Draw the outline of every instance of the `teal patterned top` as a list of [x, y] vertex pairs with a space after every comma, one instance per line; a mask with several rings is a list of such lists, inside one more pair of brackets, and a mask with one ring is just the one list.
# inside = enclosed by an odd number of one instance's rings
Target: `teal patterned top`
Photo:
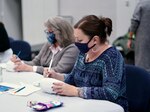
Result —
[[80, 53], [72, 71], [70, 74], [66, 74], [65, 77], [65, 82], [69, 84], [73, 85], [80, 88], [82, 95], [80, 96], [86, 99], [93, 99], [108, 100], [118, 104], [122, 106], [126, 112], [128, 105], [126, 95], [126, 82], [124, 64], [124, 60], [122, 56], [118, 50], [117, 51], [115, 47], [110, 47], [105, 51], [97, 58], [94, 61], [90, 62], [85, 62], [85, 60], [86, 54], [84, 54]]

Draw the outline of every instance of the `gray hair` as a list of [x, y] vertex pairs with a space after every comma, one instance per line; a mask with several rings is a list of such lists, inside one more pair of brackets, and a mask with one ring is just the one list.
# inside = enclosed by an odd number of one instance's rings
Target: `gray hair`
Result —
[[60, 47], [65, 47], [73, 43], [74, 41], [73, 31], [73, 27], [68, 23], [70, 22], [68, 22], [62, 18], [60, 17], [55, 17], [53, 18], [48, 19], [45, 23], [44, 22], [45, 27], [50, 28], [53, 30], [56, 37], [57, 42], [59, 43]]

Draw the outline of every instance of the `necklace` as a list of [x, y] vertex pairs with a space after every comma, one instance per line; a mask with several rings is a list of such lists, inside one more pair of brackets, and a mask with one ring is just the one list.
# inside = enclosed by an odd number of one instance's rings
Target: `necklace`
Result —
[[86, 62], [89, 62], [89, 58], [87, 53], [86, 60]]
[[85, 61], [88, 62], [90, 62], [94, 60], [99, 56], [107, 49], [111, 46], [109, 45], [104, 44], [103, 48], [102, 46], [101, 49], [93, 52], [94, 51], [90, 52], [93, 53], [89, 55], [88, 53], [87, 53]]

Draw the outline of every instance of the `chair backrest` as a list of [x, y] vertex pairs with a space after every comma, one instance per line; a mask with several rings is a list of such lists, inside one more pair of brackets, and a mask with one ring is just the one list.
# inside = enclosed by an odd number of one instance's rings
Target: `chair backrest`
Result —
[[12, 48], [14, 54], [18, 54], [21, 50], [20, 56], [19, 54], [19, 58], [23, 60], [30, 61], [31, 59], [31, 47], [29, 43], [25, 41], [19, 40], [14, 40], [16, 41], [12, 41], [10, 44], [11, 49]]
[[126, 65], [126, 73], [127, 89], [127, 97], [129, 105], [129, 112], [150, 112], [150, 74], [148, 72], [141, 68], [137, 67], [133, 65]]
[[14, 41], [16, 41], [11, 37], [9, 37], [9, 41], [10, 43]]

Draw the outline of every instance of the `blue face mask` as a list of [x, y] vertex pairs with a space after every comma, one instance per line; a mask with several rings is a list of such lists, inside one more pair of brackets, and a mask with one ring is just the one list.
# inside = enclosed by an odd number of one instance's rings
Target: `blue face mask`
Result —
[[47, 39], [50, 44], [55, 44], [57, 40], [56, 41], [55, 34], [52, 32], [48, 32], [47, 35]]
[[83, 43], [75, 42], [75, 44], [82, 53], [86, 53], [92, 48], [97, 44], [95, 44], [91, 47], [89, 49], [88, 44], [92, 39], [90, 39], [87, 43]]

